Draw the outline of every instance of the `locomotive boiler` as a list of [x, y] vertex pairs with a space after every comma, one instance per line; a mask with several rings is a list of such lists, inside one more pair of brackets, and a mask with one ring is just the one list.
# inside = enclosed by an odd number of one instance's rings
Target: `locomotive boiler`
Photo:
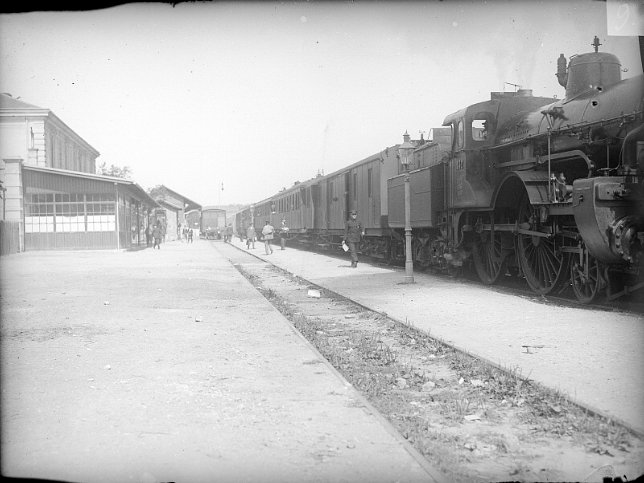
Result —
[[[559, 58], [557, 77], [566, 90], [563, 100], [535, 97], [527, 90], [510, 93], [492, 93], [490, 100], [469, 106], [445, 118], [444, 125], [451, 128], [451, 150], [441, 163], [408, 173], [412, 189], [412, 199], [423, 193], [427, 201], [421, 209], [412, 210], [413, 253], [416, 264], [448, 268], [461, 265], [470, 257], [481, 281], [490, 285], [507, 273], [523, 276], [531, 289], [538, 294], [548, 294], [568, 283], [580, 301], [590, 303], [604, 288], [612, 298], [642, 287], [643, 203], [644, 150], [643, 101], [644, 86], [642, 75], [622, 81], [620, 61], [612, 54], [598, 52], [598, 41], [595, 37], [595, 52], [573, 56], [568, 63], [563, 55]], [[402, 227], [400, 176], [389, 180], [389, 225], [395, 229]]]

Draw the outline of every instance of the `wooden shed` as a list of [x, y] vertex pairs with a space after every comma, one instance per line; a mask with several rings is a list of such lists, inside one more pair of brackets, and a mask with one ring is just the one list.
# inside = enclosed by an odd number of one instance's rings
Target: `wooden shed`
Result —
[[22, 171], [24, 222], [24, 250], [70, 249], [118, 249], [138, 247], [146, 244], [145, 232], [151, 212], [158, 205], [141, 187], [131, 180], [107, 176], [56, 169], [23, 165]]

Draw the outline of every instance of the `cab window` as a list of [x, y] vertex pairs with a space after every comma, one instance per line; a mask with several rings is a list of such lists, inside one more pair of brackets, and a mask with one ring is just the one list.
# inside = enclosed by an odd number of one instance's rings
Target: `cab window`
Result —
[[492, 115], [488, 113], [484, 112], [483, 113], [479, 113], [472, 119], [471, 128], [471, 134], [472, 140], [476, 142], [480, 142], [487, 141], [493, 133], [494, 123], [494, 119]]

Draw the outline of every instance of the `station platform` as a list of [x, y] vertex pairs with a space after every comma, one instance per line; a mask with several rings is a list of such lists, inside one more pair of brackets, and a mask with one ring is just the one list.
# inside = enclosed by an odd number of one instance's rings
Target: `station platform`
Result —
[[[341, 295], [395, 320], [411, 324], [435, 338], [564, 394], [570, 399], [585, 407], [622, 423], [644, 435], [644, 350], [644, 315], [558, 305], [537, 296], [520, 296], [508, 294], [480, 284], [427, 273], [414, 273], [414, 284], [404, 284], [404, 269], [359, 263], [357, 269], [350, 268], [349, 254], [340, 253], [340, 257], [288, 248], [282, 252], [277, 241], [273, 246], [273, 254], [266, 256], [262, 242], [257, 242], [253, 254], [312, 283]], [[232, 243], [237, 249], [246, 250], [246, 244], [235, 238]]]
[[[433, 482], [442, 479], [389, 424], [363, 399], [232, 265], [211, 241], [197, 240], [192, 244], [174, 242], [162, 244], [160, 250], [118, 251], [29, 252], [1, 258], [2, 318], [2, 474], [6, 477], [82, 482], [330, 482]], [[300, 264], [310, 255], [296, 254]]]

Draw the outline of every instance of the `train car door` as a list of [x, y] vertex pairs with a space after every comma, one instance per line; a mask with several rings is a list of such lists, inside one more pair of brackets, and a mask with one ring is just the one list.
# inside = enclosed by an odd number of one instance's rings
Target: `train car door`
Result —
[[311, 192], [312, 199], [313, 221], [313, 229], [317, 230], [323, 227], [322, 221], [322, 217], [323, 211], [321, 208], [321, 188], [319, 183], [311, 186]]
[[326, 206], [325, 213], [325, 219], [324, 221], [325, 225], [325, 229], [328, 230], [331, 228], [331, 219], [333, 196], [333, 179], [327, 179], [326, 201], [325, 208]]
[[353, 184], [357, 177], [355, 170], [345, 173], [344, 180], [345, 189], [344, 210], [342, 214], [341, 220], [347, 220], [349, 212], [353, 209], [357, 209], [357, 207], [351, 205], [354, 201], [354, 196], [355, 192], [353, 188]]
[[380, 215], [379, 211], [380, 205], [380, 200], [378, 194], [374, 192], [374, 186], [379, 186], [380, 181], [379, 178], [379, 162], [367, 165], [366, 170], [366, 197], [368, 213], [368, 226], [377, 227], [380, 225]]

